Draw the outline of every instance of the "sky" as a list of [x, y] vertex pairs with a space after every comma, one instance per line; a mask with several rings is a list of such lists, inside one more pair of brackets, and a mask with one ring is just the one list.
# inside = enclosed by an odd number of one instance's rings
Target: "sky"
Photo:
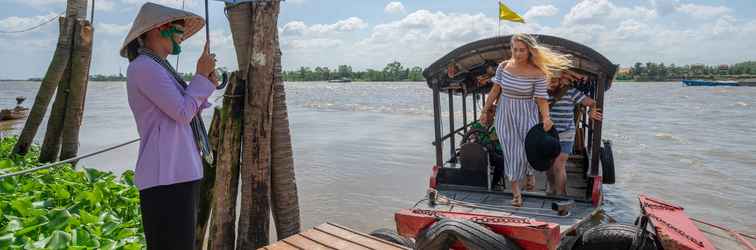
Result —
[[[595, 0], [569, 1], [561, 0], [503, 1], [512, 9], [525, 18], [526, 24], [497, 21], [497, 2], [492, 0], [419, 0], [405, 1], [351, 0], [287, 0], [282, 3], [278, 22], [283, 66], [287, 71], [304, 67], [326, 66], [333, 69], [342, 64], [351, 65], [356, 71], [370, 68], [381, 69], [388, 63], [399, 60], [403, 65], [425, 67], [455, 48], [483, 38], [520, 32], [555, 35], [592, 47], [616, 64], [626, 67], [638, 62], [663, 62], [667, 64], [729, 64], [756, 59], [756, 2], [752, 0], [626, 0]], [[44, 76], [56, 45], [58, 30], [57, 20], [31, 32], [11, 34], [1, 32], [25, 29], [55, 17], [65, 10], [66, 0], [0, 0], [0, 75], [0, 79], [21, 79]], [[95, 0], [94, 22], [95, 32], [91, 74], [114, 74], [125, 72], [128, 62], [117, 54], [136, 14], [145, 0]], [[229, 25], [223, 11], [224, 3], [210, 0], [211, 51], [217, 54], [220, 66], [237, 69]], [[204, 41], [204, 30], [183, 43], [181, 56], [178, 60], [180, 72], [193, 72]], [[203, 16], [205, 3], [201, 0], [152, 0], [166, 6], [185, 9]], [[177, 62], [173, 55], [169, 60]]]

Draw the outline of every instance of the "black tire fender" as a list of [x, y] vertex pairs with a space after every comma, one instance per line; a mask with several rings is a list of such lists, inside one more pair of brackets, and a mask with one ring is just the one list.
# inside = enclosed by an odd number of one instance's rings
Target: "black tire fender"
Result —
[[602, 184], [615, 184], [615, 167], [613, 157], [612, 147], [612, 142], [609, 140], [603, 140], [603, 146], [601, 150], [600, 158], [602, 167]]
[[449, 249], [454, 243], [458, 241], [468, 249], [503, 250], [519, 250], [520, 248], [512, 241], [503, 236], [492, 231], [486, 226], [468, 220], [448, 219], [442, 219], [427, 228], [417, 236], [415, 245], [417, 250], [428, 250]]
[[415, 243], [410, 239], [400, 235], [395, 231], [390, 229], [382, 228], [372, 231], [370, 235], [390, 242], [414, 249]]
[[[578, 242], [573, 248], [573, 250], [626, 250], [631, 248], [635, 240], [641, 229], [635, 226], [622, 224], [613, 223], [611, 224], [603, 224], [592, 228], [583, 233]], [[654, 250], [658, 249], [653, 238], [649, 235], [645, 233], [646, 237], [645, 242], [642, 250]]]

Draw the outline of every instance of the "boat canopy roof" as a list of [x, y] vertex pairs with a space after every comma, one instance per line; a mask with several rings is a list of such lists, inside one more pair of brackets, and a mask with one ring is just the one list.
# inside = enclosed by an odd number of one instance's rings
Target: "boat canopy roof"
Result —
[[[434, 88], [437, 84], [441, 92], [447, 92], [451, 89], [465, 89], [467, 93], [474, 92], [487, 92], [492, 84], [480, 85], [476, 77], [486, 74], [486, 70], [491, 67], [495, 70], [499, 63], [511, 57], [510, 45], [511, 41], [511, 35], [482, 39], [459, 47], [436, 61], [422, 72], [429, 87]], [[601, 54], [591, 48], [576, 42], [554, 36], [535, 34], [531, 34], [541, 45], [546, 46], [558, 52], [570, 55], [573, 61], [573, 65], [570, 71], [583, 75], [592, 83], [603, 82], [605, 91], [609, 89], [618, 67]], [[454, 91], [459, 94], [462, 91]]]

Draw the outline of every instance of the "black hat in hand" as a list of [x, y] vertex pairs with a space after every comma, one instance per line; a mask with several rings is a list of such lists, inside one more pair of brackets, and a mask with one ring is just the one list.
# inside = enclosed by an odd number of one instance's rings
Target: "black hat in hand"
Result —
[[557, 131], [553, 126], [549, 131], [544, 131], [543, 123], [539, 123], [531, 128], [527, 134], [525, 140], [525, 149], [528, 161], [533, 168], [539, 171], [545, 171], [551, 168], [553, 160], [558, 157], [561, 151], [561, 148]]

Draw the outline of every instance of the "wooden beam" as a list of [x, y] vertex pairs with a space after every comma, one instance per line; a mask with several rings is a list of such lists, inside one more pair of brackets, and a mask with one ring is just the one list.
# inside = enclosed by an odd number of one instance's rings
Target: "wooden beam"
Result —
[[14, 146], [13, 152], [17, 154], [24, 155], [28, 152], [30, 146], [41, 124], [53, 95], [56, 91], [58, 84], [61, 80], [67, 68], [71, 55], [70, 51], [73, 45], [73, 40], [69, 38], [73, 32], [75, 24], [75, 18], [59, 17], [59, 35], [57, 45], [50, 64], [37, 92], [36, 98], [26, 122], [17, 142]]
[[[78, 153], [79, 145], [79, 133], [82, 122], [88, 85], [88, 80], [91, 62], [93, 45], [93, 34], [94, 30], [90, 22], [79, 18], [76, 25], [75, 43], [71, 60], [70, 92], [67, 101], [61, 134], [61, 146], [60, 159], [64, 160], [76, 157]], [[78, 162], [71, 162], [74, 166]]]

